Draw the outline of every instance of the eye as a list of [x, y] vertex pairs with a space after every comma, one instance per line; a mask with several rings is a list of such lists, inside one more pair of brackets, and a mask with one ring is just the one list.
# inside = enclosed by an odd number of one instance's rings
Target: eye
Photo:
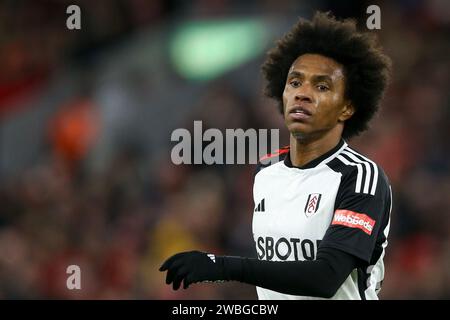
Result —
[[302, 83], [298, 80], [294, 79], [290, 81], [289, 84], [293, 87], [295, 88], [300, 86], [301, 84]]
[[328, 91], [329, 89], [329, 87], [323, 84], [318, 84], [320, 85], [317, 85], [318, 90], [321, 91]]

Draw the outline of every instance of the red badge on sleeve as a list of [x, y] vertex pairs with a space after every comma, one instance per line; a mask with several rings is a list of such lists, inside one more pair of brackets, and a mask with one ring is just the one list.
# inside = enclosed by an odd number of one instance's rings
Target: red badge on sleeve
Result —
[[373, 229], [376, 221], [372, 219], [364, 213], [359, 213], [348, 210], [336, 210], [333, 218], [332, 225], [341, 225], [353, 228], [358, 228], [360, 229], [369, 235], [371, 235]]

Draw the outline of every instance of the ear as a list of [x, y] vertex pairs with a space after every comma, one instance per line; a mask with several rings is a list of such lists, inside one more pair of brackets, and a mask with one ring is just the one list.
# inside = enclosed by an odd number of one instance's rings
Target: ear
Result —
[[347, 101], [343, 108], [341, 114], [338, 119], [341, 122], [343, 122], [349, 119], [355, 112], [356, 111], [352, 103]]

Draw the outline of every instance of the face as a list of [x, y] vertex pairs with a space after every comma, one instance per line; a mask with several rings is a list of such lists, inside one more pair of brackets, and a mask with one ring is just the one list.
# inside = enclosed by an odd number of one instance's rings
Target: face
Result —
[[304, 54], [297, 58], [292, 65], [289, 71], [283, 94], [284, 117], [287, 128], [293, 136], [300, 139], [311, 138], [316, 138], [321, 136], [332, 130], [338, 134], [342, 134], [343, 126], [344, 121], [352, 116], [354, 109], [350, 102], [346, 100], [344, 96], [345, 90], [345, 80], [343, 66], [332, 59], [318, 54]]

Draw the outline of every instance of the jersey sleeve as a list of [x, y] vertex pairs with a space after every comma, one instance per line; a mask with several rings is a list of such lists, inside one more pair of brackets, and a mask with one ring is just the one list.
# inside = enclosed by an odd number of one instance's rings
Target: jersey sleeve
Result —
[[360, 172], [353, 170], [349, 173], [343, 176], [336, 198], [334, 215], [321, 243], [320, 247], [329, 247], [342, 250], [370, 263], [377, 241], [383, 241], [384, 237], [384, 231], [388, 223], [391, 207], [391, 189], [387, 178], [381, 168], [376, 167], [376, 172], [369, 181], [368, 187], [364, 188], [361, 184]]

